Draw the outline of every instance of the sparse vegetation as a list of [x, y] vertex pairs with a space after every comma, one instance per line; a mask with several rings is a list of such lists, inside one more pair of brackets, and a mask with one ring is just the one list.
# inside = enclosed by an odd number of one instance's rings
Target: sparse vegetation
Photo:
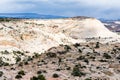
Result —
[[51, 58], [53, 58], [57, 57], [56, 53], [48, 52], [46, 55]]
[[[119, 38], [114, 38], [118, 35], [114, 36], [112, 36], [112, 32], [110, 32], [104, 28], [100, 22], [94, 18], [80, 17], [75, 17], [77, 18], [61, 19], [58, 20], [54, 19], [50, 20], [28, 19], [14, 19], [6, 18], [0, 19], [0, 73], [0, 80], [50, 80], [54, 79], [69, 80], [108, 80], [112, 79], [115, 80], [119, 80], [120, 68], [120, 47]], [[100, 34], [96, 31], [96, 30], [100, 30]], [[90, 25], [90, 22], [94, 22], [92, 23]], [[98, 27], [95, 26], [97, 25]], [[91, 30], [94, 29], [93, 31]]]
[[60, 76], [58, 74], [54, 73], [53, 76], [53, 78], [58, 78]]
[[111, 59], [111, 57], [108, 53], [104, 53], [103, 56], [103, 57], [107, 59]]
[[78, 43], [76, 43], [72, 46], [75, 46], [76, 48], [81, 45]]
[[87, 78], [84, 80], [93, 80], [91, 78]]
[[[105, 51], [101, 49], [102, 47], [106, 47], [106, 45], [102, 46], [103, 44], [101, 46], [101, 48], [95, 48], [95, 44], [91, 45], [90, 44], [86, 45], [74, 44], [76, 45], [60, 45], [61, 50], [58, 49], [60, 48], [55, 48], [55, 47], [51, 49], [45, 53], [43, 54], [33, 53], [33, 55], [29, 55], [27, 56], [25, 55], [29, 53], [18, 51], [13, 51], [12, 53], [16, 56], [12, 58], [15, 58], [17, 64], [15, 64], [16, 66], [15, 67], [13, 63], [12, 65], [7, 62], [4, 62], [4, 60], [10, 61], [6, 59], [8, 58], [0, 57], [0, 64], [2, 68], [5, 67], [4, 69], [9, 70], [8, 67], [12, 67], [10, 69], [11, 72], [14, 71], [18, 70], [17, 74], [15, 75], [15, 79], [24, 79], [24, 77], [28, 76], [29, 72], [29, 71], [34, 72], [32, 73], [36, 75], [35, 76], [31, 75], [33, 76], [29, 77], [30, 80], [45, 80], [49, 78], [48, 75], [45, 79], [45, 76], [50, 74], [51, 72], [51, 78], [60, 78], [64, 80], [70, 80], [75, 77], [78, 78], [84, 78], [81, 80], [90, 80], [94, 79], [94, 77], [86, 78], [89, 77], [85, 75], [90, 75], [96, 73], [98, 73], [100, 76], [101, 74], [102, 73], [105, 75], [112, 76], [110, 75], [114, 76], [112, 71], [111, 73], [109, 70], [110, 69], [105, 66], [103, 66], [103, 64], [107, 65], [114, 64], [112, 63], [118, 64], [119, 62], [119, 50], [117, 49], [113, 46], [114, 50], [114, 52], [112, 48], [107, 47], [106, 51]], [[114, 70], [116, 75], [120, 72], [115, 68]], [[69, 78], [64, 78], [63, 76], [64, 75], [72, 75], [67, 77]], [[6, 53], [3, 55], [10, 53], [10, 52], [4, 51]], [[58, 73], [62, 73], [64, 71], [66, 72], [62, 75]], [[99, 72], [101, 70], [102, 70], [105, 69], [103, 72]], [[87, 52], [87, 50], [88, 48], [88, 51], [92, 51], [94, 52]], [[96, 65], [96, 63], [99, 63], [99, 65]], [[97, 76], [95, 79], [99, 79]], [[1, 72], [2, 76], [4, 75]], [[113, 67], [114, 69], [114, 66], [110, 66]], [[89, 71], [89, 73], [86, 72]], [[113, 58], [112, 60], [110, 59]], [[86, 51], [84, 51], [85, 49]], [[100, 49], [100, 53], [99, 51]], [[113, 56], [114, 54], [114, 58]], [[116, 60], [118, 61], [115, 61]], [[42, 69], [43, 68], [45, 69]], [[54, 72], [56, 73], [53, 73]], [[67, 73], [69, 74], [66, 74]], [[27, 76], [24, 76], [25, 75]]]
[[17, 79], [23, 78], [22, 77], [22, 75], [18, 74], [14, 77]]
[[0, 72], [0, 77], [2, 77], [3, 76], [3, 72], [1, 70]]
[[20, 62], [21, 60], [21, 59], [18, 55], [16, 58], [16, 63]]
[[99, 48], [100, 47], [100, 43], [98, 42], [97, 41], [95, 48]]
[[17, 73], [20, 75], [25, 75], [25, 72], [22, 70], [21, 70]]
[[15, 77], [17, 79], [23, 78], [21, 77], [25, 75], [25, 72], [22, 70], [21, 69]]
[[11, 54], [6, 50], [4, 51], [0, 52], [3, 54]]
[[85, 73], [84, 73], [80, 70], [78, 66], [75, 66], [73, 69], [72, 74], [73, 76], [77, 76], [82, 77], [80, 76], [85, 76]]
[[32, 80], [46, 80], [44, 76], [42, 75], [41, 75], [36, 76], [38, 77], [34, 76], [31, 78], [29, 79]]

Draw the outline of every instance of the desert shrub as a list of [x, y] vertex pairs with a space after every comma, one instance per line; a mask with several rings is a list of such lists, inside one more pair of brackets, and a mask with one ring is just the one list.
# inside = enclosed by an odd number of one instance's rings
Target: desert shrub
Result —
[[28, 61], [24, 61], [24, 64], [27, 65], [29, 64]]
[[99, 48], [100, 47], [100, 43], [98, 42], [97, 41], [95, 48]]
[[16, 63], [20, 62], [21, 60], [21, 59], [18, 55], [16, 58]]
[[3, 61], [2, 57], [0, 57], [0, 67], [5, 66], [9, 66], [9, 63]]
[[116, 59], [120, 59], [120, 55], [119, 54], [116, 58]]
[[24, 55], [24, 53], [20, 51], [16, 51], [17, 54]]
[[3, 54], [11, 54], [6, 50], [4, 51], [0, 52]]
[[77, 50], [81, 53], [82, 53], [82, 50], [80, 49]]
[[72, 75], [75, 76], [79, 76], [80, 77], [85, 75], [86, 74], [81, 71], [80, 70], [78, 66], [76, 66], [73, 68]]
[[27, 61], [32, 61], [34, 59], [30, 56], [28, 56]]
[[59, 76], [59, 75], [55, 73], [54, 75], [53, 73], [53, 78], [58, 78]]
[[18, 55], [19, 54], [20, 55], [24, 55], [24, 53], [20, 51], [13, 51], [13, 54]]
[[39, 79], [35, 76], [34, 75], [31, 79], [30, 77], [30, 80], [37, 80]]
[[91, 78], [87, 78], [84, 80], [93, 80]]
[[41, 75], [36, 76], [38, 77], [34, 76], [31, 78], [29, 79], [32, 80], [46, 80], [44, 76], [42, 75]]
[[38, 75], [38, 80], [46, 80], [44, 75]]
[[56, 53], [48, 52], [46, 55], [51, 58], [53, 58], [57, 57]]
[[0, 77], [2, 77], [3, 73], [4, 72], [0, 71]]
[[55, 70], [57, 71], [61, 71], [61, 69], [59, 68], [57, 69]]
[[14, 77], [17, 79], [23, 78], [22, 77], [22, 75], [18, 74]]
[[89, 58], [94, 60], [95, 58], [96, 60], [95, 56], [90, 56]]
[[62, 58], [58, 58], [58, 63], [60, 66], [61, 61], [62, 63]]
[[114, 47], [112, 51], [116, 52], [118, 50], [115, 48]]
[[4, 61], [4, 66], [9, 66], [9, 63], [5, 62]]
[[78, 43], [76, 43], [72, 46], [77, 47], [81, 45]]
[[41, 74], [42, 73], [41, 69], [40, 71], [37, 71], [37, 74]]
[[82, 60], [86, 58], [84, 56], [80, 56], [76, 59], [78, 60]]
[[18, 72], [18, 74], [23, 75], [25, 75], [25, 72], [22, 70]]
[[40, 56], [38, 53], [34, 53], [34, 57], [37, 58]]
[[102, 60], [98, 60], [101, 62], [107, 62], [107, 60], [101, 59]]
[[22, 69], [21, 72], [20, 70], [16, 76], [14, 77], [17, 79], [23, 78], [21, 77], [26, 74], [25, 73]]
[[17, 65], [20, 66], [22, 67], [23, 66], [23, 62], [21, 62]]
[[89, 60], [88, 59], [84, 59], [84, 63], [85, 61], [88, 65], [89, 64]]
[[67, 67], [66, 70], [71, 70], [71, 67]]
[[103, 57], [105, 57], [107, 59], [111, 59], [111, 56], [109, 54], [105, 53], [104, 52]]
[[65, 44], [64, 48], [66, 52], [70, 50], [72, 48], [70, 46], [66, 45]]
[[60, 55], [64, 54], [68, 52], [67, 50], [63, 51], [60, 51], [56, 52], [60, 54]]

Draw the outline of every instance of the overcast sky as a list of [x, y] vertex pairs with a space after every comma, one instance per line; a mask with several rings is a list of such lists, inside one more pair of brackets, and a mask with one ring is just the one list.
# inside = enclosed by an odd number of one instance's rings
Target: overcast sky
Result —
[[120, 0], [1, 0], [0, 3], [0, 13], [33, 13], [48, 14], [53, 15], [70, 16], [88, 16], [100, 18], [111, 18], [109, 19], [116, 18], [120, 18]]

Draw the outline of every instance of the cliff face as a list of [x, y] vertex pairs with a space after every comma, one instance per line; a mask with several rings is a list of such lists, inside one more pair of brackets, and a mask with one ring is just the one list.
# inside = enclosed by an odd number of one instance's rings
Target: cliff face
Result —
[[[109, 31], [99, 20], [92, 18], [71, 18], [67, 19], [59, 19], [41, 20], [26, 20], [6, 22], [1, 22], [0, 25], [0, 50], [11, 50], [9, 51], [16, 50], [20, 50], [32, 52], [43, 52], [50, 48], [54, 46], [58, 46], [60, 44], [70, 44], [82, 42], [86, 42], [86, 38], [91, 38], [95, 37], [98, 38], [98, 37], [102, 39], [102, 40], [98, 40], [103, 42], [116, 41], [114, 40], [119, 41], [117, 38], [119, 37], [118, 35], [114, 33]], [[107, 40], [103, 40], [104, 37], [105, 38], [110, 38], [111, 36], [111, 39]], [[96, 41], [98, 41], [97, 39]]]

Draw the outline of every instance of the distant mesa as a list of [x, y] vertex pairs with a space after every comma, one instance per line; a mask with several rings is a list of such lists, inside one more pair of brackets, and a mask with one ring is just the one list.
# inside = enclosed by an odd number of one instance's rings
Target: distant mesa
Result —
[[84, 19], [93, 18], [93, 17], [81, 16], [76, 16], [74, 17], [70, 17], [73, 19]]
[[15, 18], [28, 19], [51, 19], [62, 18], [66, 18], [68, 17], [54, 15], [46, 15], [34, 13], [0, 13], [0, 18]]

